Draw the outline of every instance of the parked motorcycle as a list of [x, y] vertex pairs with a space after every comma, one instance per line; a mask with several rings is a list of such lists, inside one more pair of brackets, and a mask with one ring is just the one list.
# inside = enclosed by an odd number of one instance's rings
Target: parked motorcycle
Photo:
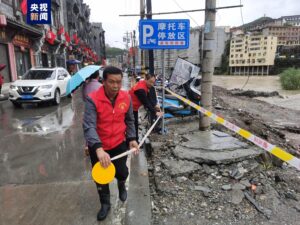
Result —
[[[201, 94], [200, 89], [201, 81], [201, 77], [197, 76], [199, 77], [193, 77], [191, 78], [187, 81], [181, 84], [174, 83], [170, 82], [169, 81], [165, 82], [165, 87], [178, 94], [188, 99], [196, 104], [200, 104]], [[164, 105], [165, 114], [164, 116], [165, 118], [182, 117], [194, 115], [198, 114], [198, 111], [181, 101], [177, 98], [166, 92], [165, 96]], [[157, 96], [159, 104], [162, 106], [162, 91], [158, 91], [158, 96]], [[161, 83], [160, 79], [157, 83]]]

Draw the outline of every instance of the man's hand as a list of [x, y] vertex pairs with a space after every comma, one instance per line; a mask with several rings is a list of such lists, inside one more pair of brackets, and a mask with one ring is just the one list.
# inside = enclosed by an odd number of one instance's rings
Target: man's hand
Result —
[[131, 149], [135, 148], [137, 150], [135, 151], [134, 152], [135, 155], [139, 154], [140, 148], [139, 150], [138, 144], [135, 140], [134, 141], [130, 141], [129, 144], [129, 148]]
[[102, 167], [107, 168], [109, 166], [111, 162], [109, 154], [105, 152], [103, 148], [98, 148], [96, 151], [97, 157]]
[[158, 104], [155, 106], [155, 110], [158, 112], [161, 112], [161, 109], [159, 105]]
[[157, 104], [155, 107], [156, 112], [156, 116], [158, 117], [162, 117], [164, 114], [161, 110], [160, 106]]
[[156, 112], [156, 116], [158, 117], [162, 117], [164, 114], [164, 113], [160, 111], [161, 112]]

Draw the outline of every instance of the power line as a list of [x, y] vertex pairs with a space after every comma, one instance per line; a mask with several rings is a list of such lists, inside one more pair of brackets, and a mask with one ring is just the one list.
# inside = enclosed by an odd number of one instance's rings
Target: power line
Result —
[[[240, 8], [241, 19], [242, 21], [243, 27], [243, 31], [245, 29], [244, 26], [244, 21], [242, 8]], [[246, 81], [242, 87], [241, 89], [243, 89], [247, 84], [250, 78], [250, 74], [249, 73]], [[249, 47], [247, 43], [247, 54], [249, 54]], [[240, 5], [242, 2], [241, 1], [243, 0], [240, 0]], [[249, 64], [248, 65], [249, 67]]]
[[[189, 18], [195, 22], [195, 24], [199, 26], [200, 28], [200, 26], [194, 18], [187, 13], [185, 13]], [[174, 3], [182, 10], [184, 10], [178, 3], [176, 0], [173, 0]]]
[[[234, 8], [243, 7], [243, 5], [234, 5], [232, 6], [216, 7], [215, 8], [207, 9], [200, 9], [190, 10], [186, 10], [170, 12], [151, 13], [144, 14], [146, 15], [144, 16], [151, 15], [157, 15], [174, 14], [185, 13], [192, 12], [207, 11], [205, 10], [215, 11], [221, 9], [225, 9]], [[123, 17], [132, 16], [140, 16], [140, 14], [125, 14], [121, 15], [118, 15]]]
[[[242, 22], [243, 26], [244, 25], [244, 21], [243, 14], [242, 7], [240, 7], [240, 11]], [[242, 4], [241, 0], [240, 1], [240, 6]]]

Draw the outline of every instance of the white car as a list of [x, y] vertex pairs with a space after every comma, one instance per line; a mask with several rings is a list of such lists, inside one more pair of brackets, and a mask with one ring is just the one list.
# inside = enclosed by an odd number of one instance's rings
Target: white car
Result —
[[102, 81], [103, 77], [103, 72], [105, 68], [104, 66], [100, 66], [99, 73], [99, 77]]
[[53, 68], [33, 68], [27, 71], [20, 79], [15, 81], [10, 85], [9, 94], [9, 99], [16, 107], [20, 107], [22, 103], [37, 103], [45, 101], [51, 101], [56, 105], [60, 104], [60, 98], [66, 95], [66, 89], [68, 81], [71, 77], [69, 73], [64, 68], [60, 67]]

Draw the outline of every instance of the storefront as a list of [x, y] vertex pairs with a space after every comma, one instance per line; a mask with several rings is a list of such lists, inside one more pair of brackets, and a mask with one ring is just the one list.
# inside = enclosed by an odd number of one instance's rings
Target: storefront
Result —
[[45, 41], [44, 43], [41, 47], [41, 53], [40, 58], [39, 65], [43, 67], [52, 67], [51, 55], [49, 51], [49, 46]]
[[9, 56], [7, 40], [7, 36], [4, 30], [0, 28], [0, 64], [3, 64], [7, 66], [1, 71], [1, 75], [3, 75], [5, 84], [6, 83], [9, 82], [11, 82], [11, 75], [10, 69]]
[[6, 18], [7, 24], [4, 28], [0, 28], [0, 62], [7, 65], [5, 69], [2, 73], [5, 77], [5, 82], [10, 82], [16, 80], [18, 76], [22, 76], [28, 69], [35, 65], [34, 53], [37, 49], [34, 50], [34, 48], [37, 44], [42, 36], [42, 32], [36, 28], [19, 22], [14, 19], [10, 18]]
[[21, 76], [28, 70], [32, 67], [32, 63], [34, 63], [33, 56], [33, 52], [30, 48], [31, 45], [29, 37], [25, 35], [16, 35], [13, 40], [14, 49], [15, 55], [16, 68], [17, 72], [17, 76]]
[[65, 48], [65, 47], [60, 41], [56, 40], [55, 41], [53, 44], [53, 45], [44, 40], [44, 42], [42, 46], [41, 47], [40, 57], [39, 61], [39, 65], [43, 67], [66, 67]]

